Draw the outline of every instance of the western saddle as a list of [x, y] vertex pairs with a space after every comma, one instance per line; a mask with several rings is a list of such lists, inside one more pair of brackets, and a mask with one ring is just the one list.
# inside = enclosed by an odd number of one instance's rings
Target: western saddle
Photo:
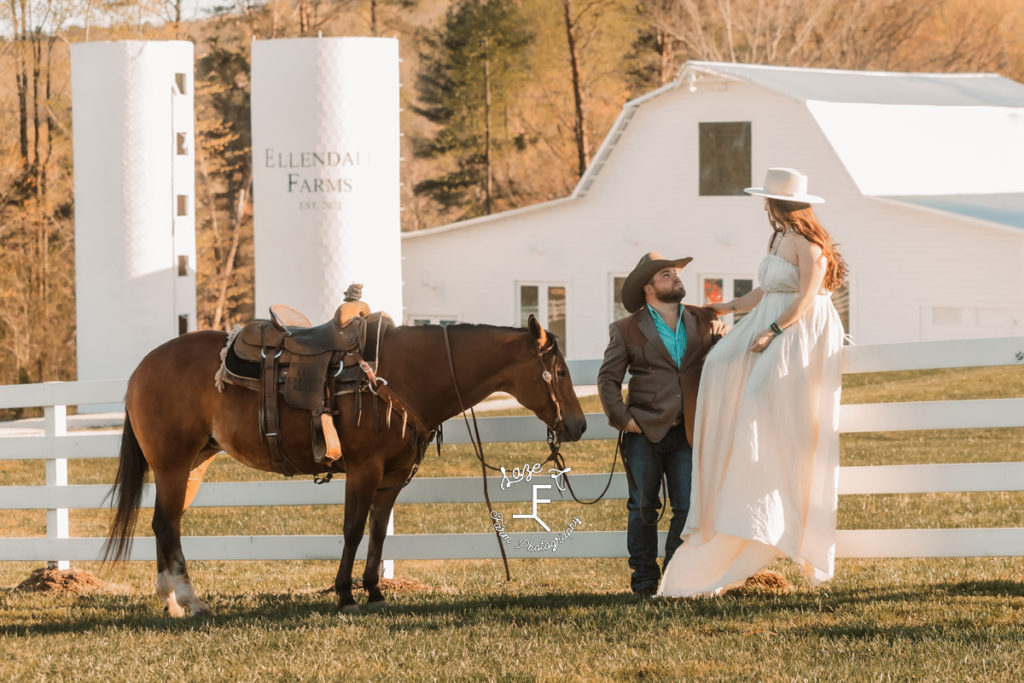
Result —
[[333, 406], [335, 395], [362, 391], [361, 380], [365, 380], [373, 390], [378, 383], [374, 371], [379, 355], [379, 343], [386, 330], [395, 323], [383, 312], [371, 313], [369, 307], [360, 300], [362, 286], [353, 284], [346, 292], [345, 301], [336, 311], [332, 320], [314, 327], [300, 311], [279, 304], [270, 307], [270, 320], [255, 319], [234, 332], [222, 353], [222, 365], [216, 376], [217, 388], [222, 391], [224, 382], [259, 392], [259, 421], [261, 434], [269, 449], [272, 469], [289, 477], [298, 471], [283, 450], [279, 406], [280, 399], [295, 409], [310, 411], [312, 417], [310, 437], [315, 462], [326, 465], [329, 472], [335, 467], [344, 472], [339, 436], [332, 417], [337, 411]]

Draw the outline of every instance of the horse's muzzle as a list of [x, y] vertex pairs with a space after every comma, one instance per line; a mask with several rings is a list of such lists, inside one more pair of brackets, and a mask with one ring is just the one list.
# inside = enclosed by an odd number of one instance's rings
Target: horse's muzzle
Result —
[[570, 416], [565, 418], [559, 426], [558, 431], [559, 436], [562, 441], [570, 442], [579, 441], [587, 427], [586, 417], [582, 414], [578, 416]]

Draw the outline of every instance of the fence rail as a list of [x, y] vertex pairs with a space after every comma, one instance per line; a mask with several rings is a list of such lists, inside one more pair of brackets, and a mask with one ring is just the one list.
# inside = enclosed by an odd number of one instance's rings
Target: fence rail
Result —
[[[116, 457], [120, 435], [116, 433], [67, 432], [65, 406], [122, 403], [126, 381], [109, 381], [0, 386], [0, 408], [44, 406], [43, 435], [0, 437], [0, 460], [46, 460], [46, 486], [0, 486], [0, 509], [47, 509], [47, 538], [0, 538], [0, 560], [90, 561], [98, 557], [102, 538], [68, 538], [67, 509], [105, 508], [108, 485], [67, 485], [67, 459]], [[839, 495], [1024, 490], [1024, 462], [844, 467], [839, 470]], [[844, 433], [907, 430], [1024, 427], [1024, 398], [844, 405], [840, 414], [840, 430]], [[918, 557], [1024, 555], [1024, 528], [991, 528], [983, 529], [906, 529], [838, 530], [837, 557]], [[987, 366], [1024, 365], [1024, 337], [850, 347], [844, 350], [843, 373]], [[190, 559], [253, 560], [337, 559], [341, 553], [342, 536], [267, 536], [184, 537], [182, 547]], [[314, 486], [308, 481], [274, 481], [270, 482], [211, 482], [202, 486], [192, 506], [343, 505], [344, 486]], [[387, 560], [500, 558], [493, 533], [462, 534], [396, 534], [384, 545]], [[399, 504], [476, 503], [485, 500], [477, 478], [423, 478], [414, 480], [400, 496]], [[574, 531], [571, 543], [560, 544], [555, 551], [535, 552], [506, 545], [511, 557], [625, 557], [625, 531]], [[533, 417], [486, 417], [479, 419], [481, 435], [488, 442], [544, 441], [544, 426]], [[602, 489], [608, 475], [576, 475], [571, 480], [579, 497], [595, 497]], [[577, 385], [595, 384], [600, 360], [569, 362]], [[589, 414], [586, 439], [609, 439], [617, 436], [601, 414]], [[445, 423], [445, 443], [468, 443], [461, 418]], [[525, 486], [501, 492], [501, 502], [529, 502], [534, 492]], [[153, 560], [155, 551], [152, 543], [135, 543], [130, 560]], [[618, 500], [626, 497], [625, 476], [615, 474], [607, 497]], [[515, 533], [513, 537], [539, 546], [553, 537], [543, 532]], [[154, 487], [148, 484], [143, 490], [142, 507], [153, 507]], [[497, 497], [499, 478], [488, 478], [489, 494]], [[357, 556], [365, 558], [365, 540]]]

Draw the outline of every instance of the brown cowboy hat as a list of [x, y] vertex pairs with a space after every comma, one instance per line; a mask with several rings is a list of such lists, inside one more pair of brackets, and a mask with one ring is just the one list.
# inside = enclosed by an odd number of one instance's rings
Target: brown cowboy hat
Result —
[[680, 270], [693, 260], [691, 256], [673, 260], [663, 258], [660, 253], [652, 251], [642, 256], [638, 263], [627, 277], [622, 288], [622, 304], [628, 312], [633, 313], [642, 307], [645, 301], [643, 289], [653, 276], [662, 269], [672, 267]]

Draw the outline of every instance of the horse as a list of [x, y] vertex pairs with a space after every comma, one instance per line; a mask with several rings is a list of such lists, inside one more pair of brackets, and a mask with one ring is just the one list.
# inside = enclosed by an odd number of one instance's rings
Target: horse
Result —
[[[581, 437], [587, 424], [556, 339], [531, 316], [527, 328], [463, 324], [447, 326], [397, 326], [386, 330], [379, 345], [377, 375], [432, 432], [423, 433], [401, 419], [392, 420], [388, 403], [371, 393], [337, 395], [333, 421], [340, 438], [345, 476], [344, 545], [334, 585], [341, 613], [359, 612], [352, 593], [353, 562], [369, 515], [369, 543], [363, 582], [370, 604], [384, 601], [379, 582], [383, 544], [392, 507], [403, 485], [410, 480], [438, 426], [497, 391], [510, 394], [548, 426], [550, 438], [573, 442]], [[215, 455], [222, 451], [251, 468], [273, 472], [271, 452], [258, 426], [258, 393], [231, 384], [219, 390], [214, 381], [228, 337], [224, 332], [202, 329], [175, 338], [152, 350], [137, 366], [128, 382], [118, 469], [111, 492], [116, 510], [104, 548], [104, 560], [122, 561], [128, 557], [146, 473], [151, 468], [156, 488], [152, 525], [157, 547], [156, 593], [168, 616], [213, 616], [209, 606], [197, 596], [188, 574], [180, 540], [181, 521]], [[300, 474], [324, 473], [324, 465], [315, 461], [310, 438], [310, 414], [281, 403], [280, 422], [283, 449]]]

